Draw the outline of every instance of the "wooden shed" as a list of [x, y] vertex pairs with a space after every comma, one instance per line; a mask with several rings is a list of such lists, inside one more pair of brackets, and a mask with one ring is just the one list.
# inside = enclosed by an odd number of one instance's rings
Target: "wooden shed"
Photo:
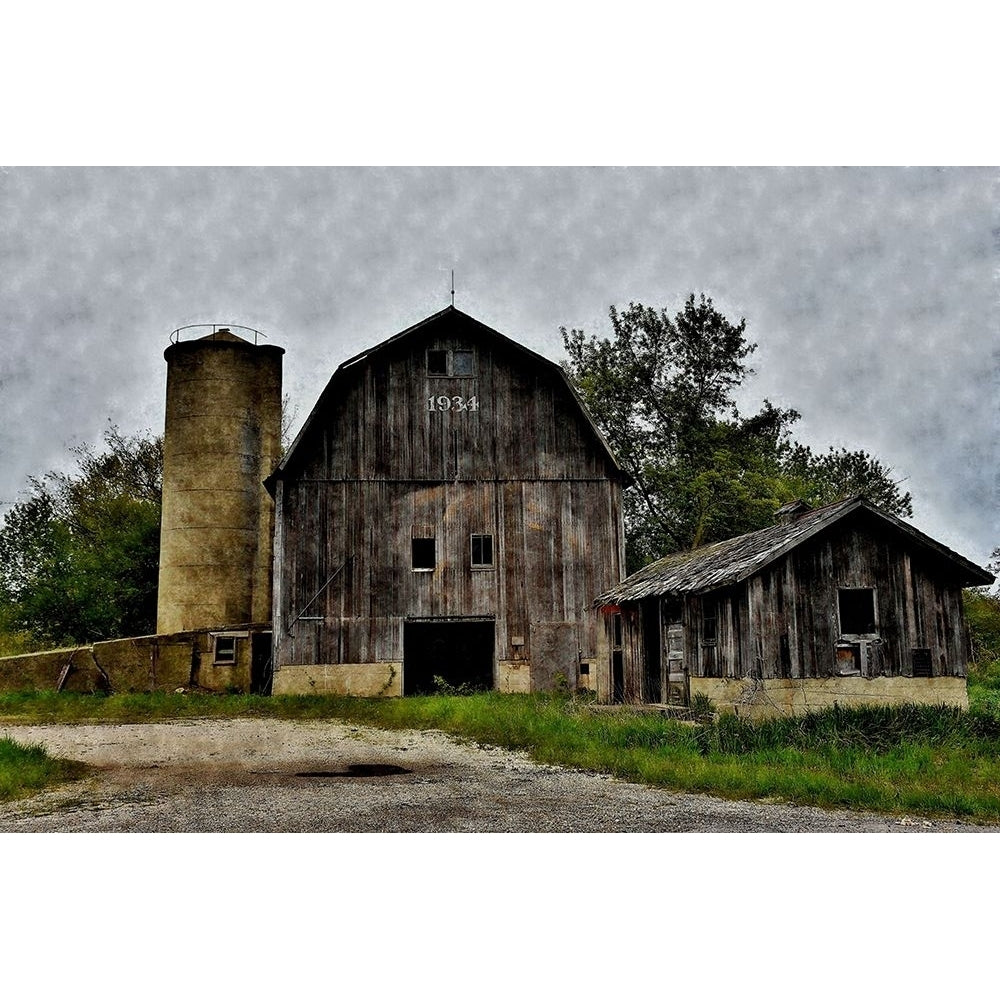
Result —
[[621, 580], [624, 557], [621, 493], [625, 476], [560, 367], [451, 306], [348, 361], [337, 369], [297, 438], [267, 484], [276, 501], [273, 608], [275, 693], [324, 691], [370, 695], [415, 693], [432, 689], [436, 682], [517, 692], [596, 685], [596, 663], [607, 660], [606, 633], [592, 611], [593, 597]]
[[780, 509], [773, 527], [660, 559], [603, 593], [597, 601], [609, 638], [610, 655], [603, 665], [615, 701], [687, 704], [699, 694], [710, 698], [717, 706], [755, 714], [798, 712], [839, 704], [910, 702], [967, 705], [965, 674], [969, 651], [961, 595], [962, 587], [992, 583], [993, 575], [860, 496], [813, 510], [799, 500]]

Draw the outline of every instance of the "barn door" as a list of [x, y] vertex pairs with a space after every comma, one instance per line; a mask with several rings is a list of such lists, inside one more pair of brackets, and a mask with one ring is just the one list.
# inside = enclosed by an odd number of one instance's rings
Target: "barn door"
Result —
[[443, 685], [466, 690], [491, 690], [494, 685], [495, 622], [491, 619], [425, 619], [405, 621], [404, 627], [403, 670], [403, 695], [432, 694]]

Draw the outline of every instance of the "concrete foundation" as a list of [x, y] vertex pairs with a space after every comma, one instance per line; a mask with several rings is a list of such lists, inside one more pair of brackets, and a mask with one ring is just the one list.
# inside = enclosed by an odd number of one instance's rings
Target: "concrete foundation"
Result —
[[272, 695], [328, 694], [367, 697], [397, 697], [402, 695], [402, 662], [379, 662], [375, 663], [324, 664], [310, 665], [285, 665], [275, 672], [273, 679]]
[[520, 693], [525, 694], [530, 692], [530, 662], [523, 659], [518, 660], [502, 660], [498, 661], [497, 678], [497, 690], [506, 693]]
[[735, 712], [744, 717], [763, 718], [784, 715], [799, 715], [832, 707], [835, 703], [840, 706], [884, 705], [908, 703], [955, 706], [964, 710], [968, 708], [967, 686], [965, 677], [910, 678], [906, 677], [879, 677], [869, 678], [852, 676], [809, 679], [750, 679], [690, 678], [690, 696], [703, 695], [710, 698], [717, 710]]

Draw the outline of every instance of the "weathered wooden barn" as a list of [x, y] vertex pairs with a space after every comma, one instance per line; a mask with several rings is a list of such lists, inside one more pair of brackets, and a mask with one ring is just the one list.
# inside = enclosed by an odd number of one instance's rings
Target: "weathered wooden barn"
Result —
[[450, 684], [518, 692], [595, 685], [596, 665], [608, 658], [604, 628], [592, 608], [594, 596], [621, 580], [624, 548], [621, 497], [625, 477], [561, 368], [451, 306], [340, 365], [267, 485], [275, 500], [273, 632], [274, 636], [274, 693], [319, 692], [402, 694], [431, 690], [437, 677]]
[[888, 702], [944, 703], [968, 706], [965, 680], [968, 646], [961, 594], [962, 587], [992, 583], [992, 575], [901, 520], [882, 511], [861, 496], [813, 510], [799, 500], [780, 509], [773, 527], [658, 560], [603, 593], [596, 603], [605, 619], [611, 653], [604, 666], [613, 701], [686, 704], [701, 694], [718, 706], [752, 714], [806, 711], [831, 705]]

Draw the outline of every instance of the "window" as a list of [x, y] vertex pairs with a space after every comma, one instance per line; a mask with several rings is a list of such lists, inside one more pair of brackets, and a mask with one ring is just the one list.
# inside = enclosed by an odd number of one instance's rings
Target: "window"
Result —
[[475, 373], [475, 353], [470, 350], [429, 349], [426, 356], [427, 362], [427, 375], [435, 377], [472, 377]]
[[236, 636], [216, 636], [214, 647], [214, 664], [234, 664], [236, 661]]
[[854, 588], [839, 590], [839, 611], [841, 635], [872, 635], [877, 634], [875, 600], [875, 591], [871, 588]]
[[703, 607], [702, 630], [702, 641], [703, 645], [717, 645], [718, 634], [717, 606], [713, 603], [704, 603]]
[[436, 546], [434, 537], [415, 537], [411, 539], [412, 549], [412, 569], [416, 571], [431, 571], [435, 569], [436, 559]]
[[448, 376], [448, 352], [445, 350], [428, 350], [427, 355], [427, 374], [433, 376]]
[[489, 568], [494, 566], [493, 549], [493, 536], [489, 534], [471, 534], [471, 563], [472, 567]]

